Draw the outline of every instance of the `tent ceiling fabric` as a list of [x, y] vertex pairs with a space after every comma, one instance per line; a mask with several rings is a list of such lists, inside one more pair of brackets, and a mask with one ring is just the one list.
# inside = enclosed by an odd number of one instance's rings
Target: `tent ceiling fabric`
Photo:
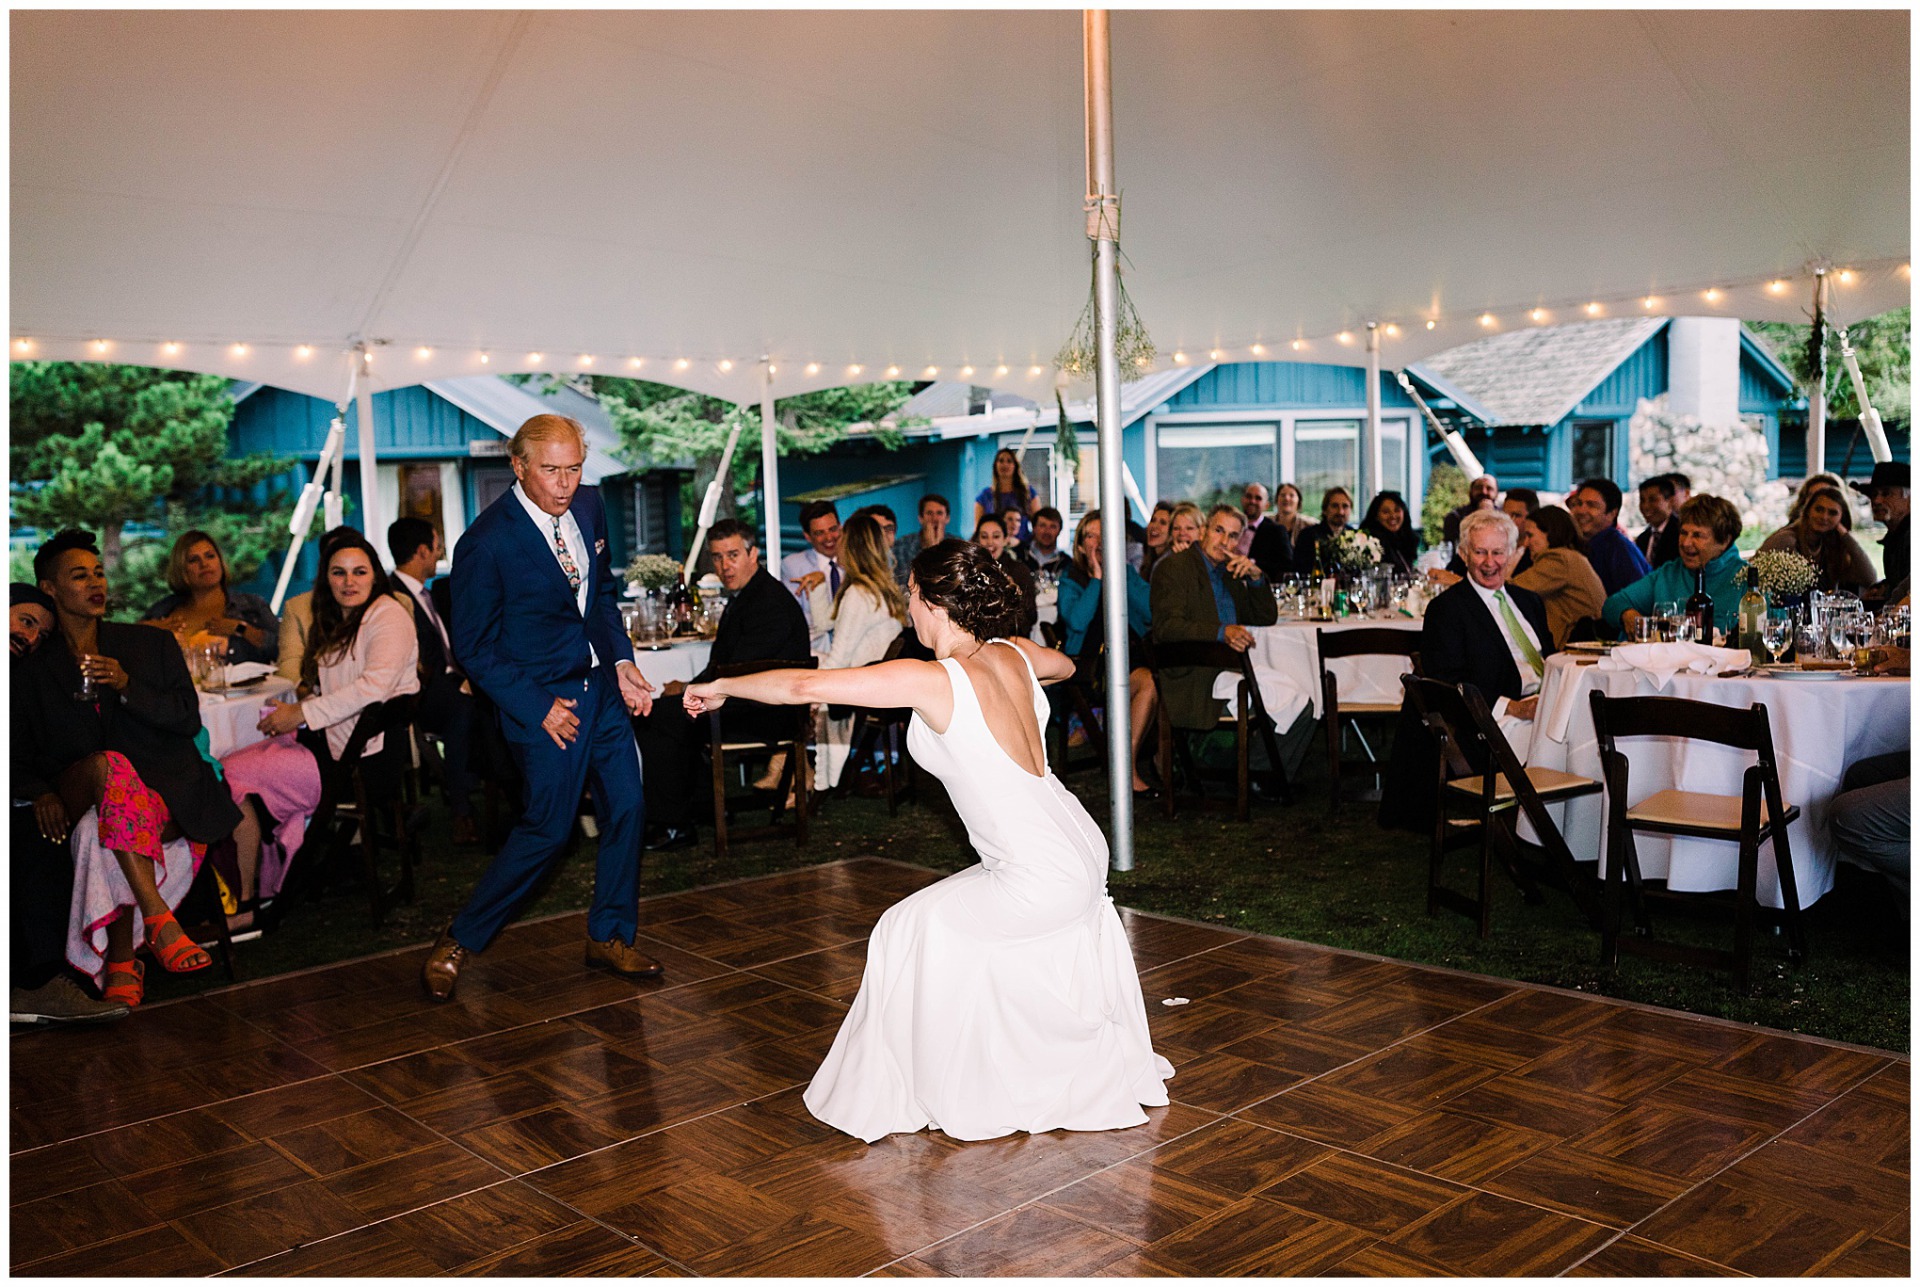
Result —
[[[13, 355], [108, 359], [204, 369], [338, 398], [354, 340], [378, 341], [375, 387], [538, 366], [638, 374], [744, 402], [759, 398], [758, 359], [771, 354], [780, 394], [924, 369], [1046, 398], [1050, 362], [1087, 300], [1080, 22], [1076, 12], [16, 12], [11, 19]], [[1388, 367], [1482, 336], [1482, 311], [1500, 325], [1638, 312], [1651, 292], [1661, 312], [1800, 319], [1808, 306], [1812, 260], [1855, 270], [1832, 294], [1842, 323], [1909, 300], [1909, 16], [1904, 12], [1153, 12], [1122, 10], [1111, 21], [1128, 287], [1164, 358], [1179, 352], [1363, 363], [1363, 344], [1335, 338], [1380, 320]]]

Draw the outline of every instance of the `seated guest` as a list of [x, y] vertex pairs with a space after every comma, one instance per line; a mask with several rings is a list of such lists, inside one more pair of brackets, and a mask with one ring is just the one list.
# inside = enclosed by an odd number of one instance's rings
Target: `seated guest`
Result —
[[[372, 705], [420, 691], [419, 645], [414, 616], [397, 598], [372, 546], [356, 531], [334, 540], [311, 593], [313, 616], [296, 701], [273, 701], [256, 725], [268, 739], [237, 751], [223, 761], [228, 790], [243, 816], [235, 834], [240, 881], [236, 894], [243, 918], [260, 902], [277, 896], [290, 858], [299, 850], [307, 825], [321, 798], [320, 754], [334, 760], [344, 752], [361, 713]], [[377, 734], [363, 748], [363, 761], [393, 768], [364, 774], [370, 790], [378, 791], [395, 781], [410, 757], [405, 745], [385, 746], [385, 734]]]
[[1360, 530], [1376, 538], [1382, 546], [1381, 566], [1410, 575], [1420, 552], [1420, 533], [1411, 525], [1410, 512], [1404, 497], [1398, 491], [1386, 490], [1375, 495], [1360, 525]]
[[[1072, 564], [1060, 579], [1058, 607], [1063, 651], [1076, 659], [1097, 653], [1105, 637], [1103, 602], [1104, 570], [1100, 543], [1102, 528], [1101, 510], [1088, 510], [1076, 528]], [[1137, 793], [1152, 789], [1139, 775], [1140, 749], [1156, 704], [1151, 672], [1143, 665], [1130, 669], [1129, 682], [1133, 760], [1133, 790]], [[1126, 571], [1126, 591], [1131, 657], [1140, 655], [1140, 643], [1152, 624], [1149, 584], [1130, 567]]]
[[[1841, 490], [1845, 484], [1835, 473], [1823, 472], [1811, 475], [1797, 487], [1789, 501], [1786, 517], [1788, 526], [1800, 521], [1806, 506], [1819, 491], [1827, 489]], [[1844, 506], [1840, 529], [1850, 533], [1852, 520], [1850, 508]]]
[[[718, 628], [706, 666], [692, 682], [710, 682], [723, 665], [754, 661], [782, 660], [805, 663], [811, 655], [807, 621], [794, 597], [763, 567], [752, 530], [736, 519], [722, 519], [708, 533], [708, 552], [715, 572], [731, 597]], [[702, 795], [696, 784], [707, 779], [698, 752], [710, 736], [707, 719], [689, 719], [680, 700], [686, 684], [675, 680], [665, 685], [649, 715], [635, 717], [635, 733], [641, 752], [650, 849], [675, 849], [697, 844], [693, 808]], [[791, 727], [792, 713], [737, 702], [729, 704], [723, 716], [726, 738], [741, 741], [775, 740]]]
[[1660, 474], [1644, 480], [1638, 488], [1638, 507], [1647, 526], [1634, 538], [1635, 544], [1652, 569], [1678, 558], [1677, 486], [1669, 475]]
[[1602, 620], [1629, 640], [1635, 636], [1639, 619], [1653, 613], [1658, 602], [1685, 602], [1695, 592], [1698, 574], [1704, 571], [1706, 589], [1713, 600], [1715, 629], [1727, 630], [1738, 621], [1738, 604], [1745, 591], [1739, 575], [1744, 565], [1735, 544], [1743, 526], [1738, 509], [1729, 501], [1702, 492], [1683, 505], [1677, 515], [1680, 526], [1680, 557], [1610, 595], [1603, 605]]
[[1268, 515], [1269, 521], [1285, 529], [1291, 543], [1297, 543], [1302, 532], [1310, 525], [1310, 521], [1303, 512], [1303, 496], [1299, 488], [1291, 482], [1283, 482], [1276, 487], [1273, 494], [1273, 511]]
[[1190, 501], [1182, 501], [1174, 505], [1169, 518], [1169, 539], [1167, 553], [1177, 553], [1201, 542], [1206, 522], [1205, 514], [1198, 505]]
[[872, 517], [881, 527], [890, 561], [892, 552], [897, 536], [897, 519], [891, 507], [884, 504], [874, 504], [862, 507], [854, 512], [847, 522], [863, 517]]
[[1508, 577], [1510, 585], [1537, 593], [1544, 603], [1548, 625], [1555, 649], [1565, 648], [1572, 625], [1585, 618], [1600, 618], [1605, 596], [1601, 583], [1583, 554], [1583, 544], [1568, 512], [1559, 506], [1544, 506], [1520, 524], [1520, 544], [1531, 556], [1530, 565]]
[[[304, 590], [283, 600], [279, 622], [276, 673], [297, 685], [301, 680], [307, 637], [311, 623], [311, 591]], [[322, 567], [335, 542], [345, 535], [358, 534], [358, 529], [343, 524], [323, 534], [315, 547]]]
[[1293, 559], [1293, 533], [1285, 524], [1277, 521], [1265, 512], [1267, 493], [1265, 487], [1258, 483], [1251, 483], [1243, 490], [1242, 501], [1243, 512], [1248, 516], [1248, 526], [1244, 531], [1236, 551], [1243, 556], [1251, 558], [1271, 583], [1291, 574]]
[[1018, 557], [1034, 573], [1052, 572], [1057, 576], [1072, 560], [1072, 553], [1058, 545], [1064, 524], [1060, 511], [1051, 506], [1044, 506], [1032, 514], [1032, 536]]
[[1251, 546], [1258, 530], [1265, 523], [1269, 496], [1266, 486], [1258, 482], [1250, 482], [1242, 489], [1241, 508], [1246, 521], [1235, 552], [1243, 557], [1251, 557]]
[[[1232, 553], [1243, 520], [1238, 510], [1222, 504], [1209, 513], [1203, 541], [1169, 557], [1158, 568], [1150, 586], [1151, 626], [1155, 643], [1220, 641], [1243, 653], [1255, 644], [1249, 626], [1272, 625], [1277, 619], [1277, 604], [1257, 565]], [[1179, 667], [1160, 671], [1165, 716], [1179, 729], [1212, 729], [1227, 709], [1225, 701], [1212, 696], [1218, 669]], [[1278, 726], [1283, 764], [1275, 767], [1291, 776], [1305, 754], [1313, 727], [1310, 704], [1282, 678], [1256, 669], [1263, 700]]]
[[1848, 506], [1838, 487], [1821, 487], [1805, 498], [1796, 519], [1773, 533], [1761, 544], [1760, 550], [1797, 552], [1814, 563], [1818, 571], [1818, 589], [1828, 593], [1843, 591], [1859, 593], [1876, 581], [1873, 564], [1854, 537], [1841, 526]]
[[9, 633], [11, 658], [17, 660], [35, 651], [54, 629], [55, 613], [53, 600], [36, 586], [24, 581], [10, 584], [10, 612]]
[[[1541, 507], [1537, 492], [1527, 488], [1511, 488], [1501, 498], [1498, 508], [1510, 518], [1522, 535], [1516, 561], [1509, 570], [1509, 580], [1516, 580], [1531, 567], [1532, 556], [1525, 539], [1525, 521]], [[1426, 576], [1443, 587], [1453, 585], [1465, 578], [1467, 571], [1464, 558], [1457, 548], [1444, 569], [1430, 568]]]
[[933, 547], [946, 539], [951, 507], [946, 497], [938, 494], [929, 494], [920, 498], [918, 505], [919, 530], [896, 541], [893, 550], [893, 566], [896, 583], [905, 591], [912, 561], [922, 549]]
[[[1556, 650], [1543, 603], [1536, 593], [1509, 584], [1508, 571], [1516, 553], [1518, 534], [1510, 518], [1489, 507], [1463, 516], [1459, 532], [1469, 574], [1428, 603], [1421, 629], [1420, 656], [1426, 677], [1452, 684], [1472, 684], [1489, 703], [1491, 712], [1516, 755], [1524, 762], [1529, 752], [1546, 658]], [[1379, 820], [1382, 827], [1429, 831], [1434, 817], [1437, 748], [1409, 700], [1404, 703], [1383, 788]]]
[[[829, 595], [823, 583], [812, 589], [812, 620], [828, 623], [832, 632], [832, 649], [819, 660], [822, 669], [851, 668], [881, 660], [908, 620], [906, 599], [893, 579], [884, 532], [876, 518], [866, 513], [856, 513], [845, 526], [841, 550], [845, 575], [838, 595]], [[831, 720], [823, 706], [815, 712], [820, 782], [825, 786], [837, 785], [849, 753], [853, 716]]]
[[222, 644], [227, 663], [272, 662], [278, 653], [278, 623], [264, 598], [229, 589], [229, 569], [211, 534], [194, 529], [181, 535], [173, 545], [166, 568], [166, 581], [171, 593], [150, 607], [141, 619], [171, 631], [185, 648], [211, 642]]
[[1469, 483], [1467, 501], [1449, 512], [1443, 519], [1443, 539], [1457, 546], [1459, 542], [1459, 531], [1461, 519], [1467, 514], [1475, 511], [1494, 507], [1499, 493], [1497, 478], [1491, 474], [1481, 474]]
[[420, 699], [415, 713], [419, 727], [439, 737], [443, 750], [444, 783], [452, 817], [452, 838], [455, 844], [476, 844], [479, 835], [472, 815], [471, 738], [477, 704], [465, 675], [452, 656], [449, 627], [426, 583], [446, 554], [443, 536], [425, 519], [410, 517], [397, 520], [388, 528], [389, 553], [396, 564], [392, 581], [395, 597], [405, 596], [412, 611], [420, 678]]
[[1860, 760], [1847, 768], [1840, 791], [1828, 804], [1828, 829], [1843, 857], [1885, 876], [1897, 895], [1897, 909], [1903, 921], [1910, 917], [1911, 807], [1910, 751], [1901, 751]]
[[[64, 813], [53, 800], [43, 818], [33, 783], [21, 775], [17, 758], [12, 773], [12, 800], [9, 849], [11, 954], [10, 1011], [13, 1023], [80, 1023], [110, 1021], [130, 1013], [124, 1004], [95, 999], [77, 983], [66, 962], [67, 928], [73, 888], [73, 860], [67, 846], [52, 839], [64, 826]], [[54, 630], [55, 610], [52, 599], [33, 584], [22, 582], [10, 586], [10, 692], [15, 712], [24, 710], [21, 686], [22, 660], [37, 650]], [[17, 746], [23, 734], [17, 721], [12, 732]]]
[[1670, 471], [1665, 477], [1674, 484], [1675, 490], [1674, 502], [1676, 511], [1690, 499], [1692, 495], [1690, 478], [1687, 474], [1676, 471]]
[[1885, 525], [1886, 531], [1880, 542], [1883, 548], [1883, 579], [1863, 593], [1863, 599], [1878, 604], [1896, 603], [1905, 596], [1910, 569], [1910, 538], [1908, 524], [1910, 509], [1910, 467], [1906, 462], [1875, 463], [1871, 478], [1866, 483], [1854, 482], [1848, 485], [1868, 497], [1874, 520]]
[[[67, 933], [68, 961], [99, 984], [107, 1000], [133, 1007], [144, 997], [144, 968], [134, 960], [137, 931], [163, 969], [181, 974], [206, 968], [212, 960], [182, 929], [172, 911], [185, 895], [208, 845], [231, 834], [239, 817], [221, 781], [193, 744], [201, 729], [198, 701], [183, 655], [166, 631], [106, 622], [108, 580], [92, 534], [68, 529], [42, 545], [33, 560], [39, 588], [55, 602], [56, 631], [43, 646], [22, 660], [13, 713], [12, 749], [15, 792], [33, 800], [47, 838], [74, 846], [74, 888]], [[85, 832], [76, 830], [91, 810], [96, 820]], [[93, 697], [80, 699], [83, 678], [93, 686]]]
[[[810, 592], [816, 580], [825, 582], [830, 594], [837, 594], [844, 573], [838, 561], [843, 529], [835, 507], [831, 502], [815, 501], [802, 506], [799, 517], [800, 525], [809, 547], [785, 556], [781, 561], [780, 577], [801, 607], [804, 615], [809, 614]], [[807, 616], [813, 649], [824, 652], [831, 647], [830, 633]]]
[[1321, 521], [1304, 529], [1294, 543], [1294, 572], [1306, 576], [1317, 566], [1330, 575], [1333, 570], [1330, 553], [1326, 546], [1334, 534], [1350, 529], [1353, 504], [1351, 494], [1343, 487], [1336, 486], [1328, 490], [1323, 497]]
[[1153, 570], [1158, 561], [1171, 551], [1171, 519], [1175, 507], [1172, 501], [1162, 500], [1156, 503], [1149, 515], [1145, 529], [1141, 562], [1138, 569], [1143, 577], [1150, 582]]
[[1012, 576], [1021, 591], [1023, 606], [1020, 619], [1022, 634], [1030, 636], [1037, 623], [1037, 585], [1033, 573], [1007, 549], [1007, 521], [989, 517], [978, 522], [973, 537], [973, 542], [981, 547]]
[[1527, 518], [1540, 508], [1541, 504], [1538, 494], [1535, 490], [1527, 488], [1511, 488], [1502, 495], [1499, 506], [1500, 510], [1513, 520], [1517, 527]]
[[1610, 479], [1590, 478], [1579, 483], [1569, 498], [1566, 507], [1587, 547], [1587, 558], [1609, 594], [1614, 594], [1646, 576], [1651, 569], [1647, 560], [1619, 526], [1617, 520], [1623, 499], [1620, 489]]

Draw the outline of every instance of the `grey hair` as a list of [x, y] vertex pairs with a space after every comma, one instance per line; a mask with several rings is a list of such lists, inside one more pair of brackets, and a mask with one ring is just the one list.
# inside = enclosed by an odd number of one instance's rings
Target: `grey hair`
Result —
[[1483, 509], [1470, 512], [1460, 519], [1458, 546], [1463, 552], [1470, 542], [1473, 533], [1483, 527], [1497, 528], [1504, 538], [1505, 546], [1509, 553], [1517, 548], [1519, 536], [1517, 526], [1509, 516], [1499, 509]]

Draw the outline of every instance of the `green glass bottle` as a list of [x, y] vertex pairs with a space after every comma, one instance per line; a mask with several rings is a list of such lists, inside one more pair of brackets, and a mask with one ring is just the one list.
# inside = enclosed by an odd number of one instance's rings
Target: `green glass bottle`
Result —
[[1770, 660], [1764, 641], [1764, 627], [1767, 611], [1767, 600], [1759, 590], [1756, 571], [1749, 565], [1744, 571], [1746, 587], [1738, 607], [1738, 644], [1750, 652], [1755, 666], [1763, 665]]

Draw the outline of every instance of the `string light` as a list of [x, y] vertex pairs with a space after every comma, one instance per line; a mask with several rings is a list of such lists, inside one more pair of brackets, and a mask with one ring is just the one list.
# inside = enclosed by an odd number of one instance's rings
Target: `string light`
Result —
[[1718, 304], [1722, 297], [1722, 292], [1717, 288], [1709, 288], [1703, 292], [1703, 297], [1709, 304]]
[[478, 360], [482, 365], [486, 365], [490, 364], [490, 355], [485, 352], [481, 352], [478, 356]]
[[425, 346], [421, 346], [416, 349], [415, 355], [417, 360], [428, 360], [432, 355], [432, 348]]
[[1766, 284], [1766, 289], [1769, 293], [1777, 295], [1784, 293], [1787, 288], [1787, 282], [1777, 279]]
[[767, 369], [767, 373], [770, 377], [777, 374], [778, 367], [769, 362]]
[[1587, 315], [1596, 317], [1600, 315], [1602, 311], [1602, 305], [1597, 302], [1589, 302], [1585, 307], [1585, 311]]
[[975, 368], [970, 365], [961, 368], [959, 373], [962, 377], [966, 377], [970, 378], [974, 373]]
[[734, 365], [732, 359], [723, 359], [718, 363], [718, 368], [723, 374], [731, 371]]
[[889, 378], [895, 378], [899, 376], [900, 372], [900, 368], [896, 365], [890, 365], [887, 369], [886, 373]]
[[578, 363], [582, 368], [586, 368], [590, 367], [594, 364], [595, 358], [591, 355], [584, 354], [579, 356]]
[[103, 339], [98, 339], [93, 342], [93, 347], [97, 353], [105, 354], [111, 346], [110, 341]]
[[929, 379], [934, 378], [938, 375], [939, 368], [934, 365], [928, 365], [923, 372], [924, 377]]
[[1223, 355], [1221, 351], [1217, 349], [1209, 350], [1208, 356], [1211, 361], [1218, 362], [1222, 359]]
[[818, 375], [820, 368], [820, 363], [809, 363], [805, 368], [805, 373], [810, 376]]
[[640, 357], [629, 357], [627, 365], [632, 369], [641, 369], [645, 363], [645, 359]]
[[1529, 314], [1530, 319], [1536, 323], [1543, 323], [1548, 320], [1549, 314], [1545, 309], [1536, 307]]
[[313, 350], [311, 345], [301, 344], [295, 350], [295, 356], [297, 360], [305, 361], [312, 356]]
[[1436, 319], [1429, 319], [1424, 322], [1424, 328], [1429, 331], [1435, 330], [1438, 324]]
[[169, 356], [174, 356], [179, 353], [181, 346], [176, 342], [168, 342], [162, 345], [162, 351]]
[[862, 365], [858, 364], [852, 364], [847, 368], [847, 372], [850, 377], [857, 377], [862, 373], [863, 369]]
[[1043, 367], [1037, 364], [1030, 367], [1028, 372], [1029, 378], [1038, 377], [1043, 371]]
[[24, 353], [30, 351], [33, 345], [33, 340], [22, 337], [15, 340], [15, 347], [17, 351]]
[[1384, 328], [1387, 336], [1391, 338], [1397, 338], [1400, 334], [1400, 328], [1395, 324], [1389, 323]]
[[1173, 360], [1176, 364], [1181, 365], [1187, 364], [1188, 360], [1187, 356], [1184, 352], [1176, 351], [1173, 356]]
[[1290, 343], [1291, 349], [1295, 351], [1304, 351], [1308, 346], [1306, 340], [1297, 338]]
[[690, 360], [683, 357], [677, 360], [675, 364], [675, 369], [681, 371], [687, 370], [690, 365]]
[[[1250, 346], [1250, 351], [1255, 357], [1264, 356], [1266, 349], [1261, 343], [1256, 343]], [[1142, 365], [1146, 365], [1143, 361]]]
[[1143, 354], [1136, 359], [1136, 365], [1143, 369], [1150, 365], [1150, 360], [1148, 356]]
[[231, 346], [231, 353], [236, 357], [243, 357], [247, 355], [248, 351], [248, 346], [243, 343], [236, 343]]
[[1351, 345], [1354, 341], [1354, 337], [1351, 331], [1342, 331], [1335, 337], [1338, 342], [1344, 345]]
[[544, 354], [537, 352], [530, 352], [528, 355], [529, 364], [538, 365], [544, 361]]
[[1661, 302], [1658, 296], [1650, 296], [1643, 298], [1643, 308], [1648, 311], [1652, 311], [1659, 307]]
[[1839, 281], [1843, 284], [1852, 284], [1855, 279], [1855, 273], [1850, 269], [1842, 269], [1838, 275]]
[[1479, 324], [1484, 328], [1491, 329], [1497, 326], [1497, 318], [1490, 313], [1483, 313], [1479, 318]]
[[1002, 364], [997, 366], [995, 371], [996, 377], [1003, 377], [1007, 375], [1009, 370], [1008, 365]]

